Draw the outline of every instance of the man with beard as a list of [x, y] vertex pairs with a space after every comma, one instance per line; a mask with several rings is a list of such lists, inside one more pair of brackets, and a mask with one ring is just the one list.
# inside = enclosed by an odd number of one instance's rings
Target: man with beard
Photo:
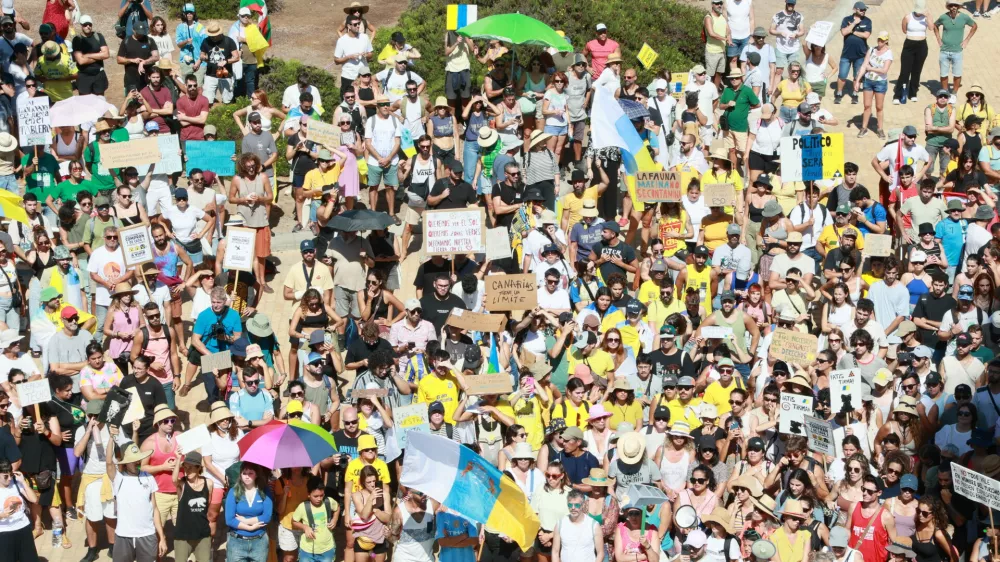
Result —
[[[353, 390], [376, 389], [384, 389], [388, 393], [381, 399], [389, 408], [394, 408], [409, 404], [411, 400], [407, 397], [412, 393], [410, 385], [398, 375], [394, 360], [395, 352], [379, 349], [372, 353], [368, 360], [368, 370], [361, 370], [353, 385]], [[344, 413], [345, 428], [350, 427], [346, 424], [347, 414]], [[403, 396], [407, 396], [404, 400]]]
[[163, 323], [160, 310], [156, 303], [148, 302], [141, 308], [147, 324], [134, 339], [131, 352], [131, 358], [133, 362], [140, 356], [146, 356], [152, 361], [148, 368], [151, 373], [163, 386], [168, 407], [173, 408], [175, 393], [180, 390], [181, 384], [179, 356], [176, 337], [172, 337], [169, 328]]
[[[110, 226], [104, 229], [103, 236], [104, 244], [92, 252], [88, 265], [88, 272], [92, 281], [96, 287], [94, 294], [95, 310], [98, 326], [103, 326], [111, 301], [111, 292], [118, 283], [130, 281], [134, 275], [134, 269], [126, 270], [122, 253], [118, 251], [119, 247], [119, 234], [117, 226]], [[99, 342], [103, 339], [103, 331], [99, 330], [95, 340]]]
[[164, 84], [162, 72], [158, 67], [152, 67], [147, 73], [148, 85], [140, 91], [148, 111], [142, 115], [145, 121], [153, 120], [157, 123], [159, 130], [165, 133], [170, 130], [165, 118], [172, 117], [174, 110], [172, 93]]
[[943, 340], [939, 337], [939, 332], [946, 314], [950, 315], [958, 306], [956, 300], [946, 293], [948, 282], [947, 275], [939, 271], [931, 274], [932, 280], [930, 291], [920, 296], [912, 314], [912, 320], [920, 331], [922, 343], [934, 350], [934, 361], [938, 362], [944, 355], [947, 344], [947, 339]]
[[787, 252], [776, 256], [771, 264], [769, 284], [772, 291], [785, 289], [785, 277], [788, 270], [794, 267], [802, 273], [802, 283], [811, 285], [815, 269], [815, 263], [813, 259], [800, 251], [803, 239], [802, 234], [795, 231], [788, 233], [786, 241], [787, 245]]
[[77, 310], [71, 306], [65, 306], [59, 314], [63, 325], [62, 329], [54, 334], [43, 350], [43, 364], [47, 363], [50, 373], [70, 376], [74, 382], [74, 392], [79, 392], [80, 372], [87, 364], [87, 357], [86, 348], [94, 340], [89, 331], [80, 329], [80, 316]]
[[958, 385], [965, 384], [974, 389], [985, 368], [979, 359], [971, 355], [972, 343], [971, 335], [964, 332], [958, 334], [955, 338], [955, 355], [946, 355], [940, 362], [938, 372], [945, 374], [945, 392], [953, 393]]
[[993, 360], [987, 366], [987, 385], [977, 388], [973, 398], [973, 402], [979, 412], [983, 414], [986, 418], [988, 427], [993, 428], [1000, 417], [1000, 360]]
[[79, 72], [77, 80], [77, 89], [80, 95], [86, 95], [91, 94], [103, 96], [108, 87], [108, 81], [104, 66], [104, 61], [110, 58], [109, 48], [103, 35], [94, 31], [94, 24], [90, 15], [84, 15], [79, 18], [81, 33], [72, 38], [72, 53]]
[[[861, 256], [857, 242], [861, 240], [861, 246], [863, 246], [860, 230], [850, 224], [851, 208], [847, 203], [840, 205], [835, 209], [833, 223], [825, 227], [821, 233], [815, 247], [818, 254], [824, 258], [824, 274], [827, 280], [833, 277], [840, 277], [838, 266], [847, 255], [853, 255], [861, 264]], [[838, 252], [841, 247], [845, 249]], [[846, 240], [849, 236], [850, 240]]]
[[451, 293], [451, 281], [447, 276], [442, 274], [435, 279], [432, 292], [425, 294], [420, 301], [420, 305], [423, 311], [423, 318], [433, 325], [435, 334], [440, 334], [452, 309], [466, 309], [464, 301], [457, 296]]
[[[332, 302], [334, 286], [330, 268], [316, 262], [316, 247], [313, 239], [305, 239], [300, 244], [300, 252], [303, 259], [298, 263], [292, 265], [285, 279], [283, 291], [283, 298], [287, 301], [291, 301], [291, 306], [297, 306], [299, 301], [308, 288], [317, 288], [323, 296], [323, 302], [328, 304]], [[294, 368], [290, 366], [290, 372], [295, 372]]]
[[132, 33], [122, 41], [118, 51], [116, 60], [118, 64], [124, 66], [124, 91], [126, 95], [132, 91], [141, 91], [146, 85], [147, 81], [146, 68], [150, 67], [158, 61], [160, 57], [156, 43], [148, 36], [149, 26], [145, 21], [138, 21], [132, 27]]
[[705, 317], [712, 312], [712, 302], [711, 285], [712, 280], [711, 269], [706, 265], [709, 254], [708, 248], [703, 245], [699, 245], [693, 249], [693, 263], [688, 265], [677, 275], [676, 286], [678, 292], [690, 293], [696, 297]]
[[[659, 288], [658, 299], [646, 303], [646, 319], [654, 333], [661, 333], [667, 319], [671, 314], [684, 312], [684, 303], [679, 299], [674, 298], [674, 286], [670, 283], [665, 283]], [[653, 267], [657, 267], [655, 263]]]
[[[119, 524], [116, 529], [116, 539], [112, 545], [118, 552], [114, 559], [124, 561], [134, 560], [147, 562], [166, 555], [168, 548], [163, 529], [163, 525], [155, 496], [159, 491], [158, 483], [150, 473], [140, 471], [140, 464], [154, 453], [149, 449], [143, 451], [134, 443], [128, 441], [120, 445], [108, 445], [106, 455], [107, 476], [112, 480], [112, 488], [115, 492], [118, 519], [123, 522], [128, 521], [127, 525]], [[120, 443], [119, 428], [111, 427], [110, 432], [116, 443]], [[145, 25], [143, 21], [135, 25]]]
[[842, 329], [845, 339], [850, 340], [853, 333], [860, 330], [864, 330], [870, 334], [875, 344], [875, 348], [872, 351], [878, 354], [880, 358], [884, 359], [888, 350], [888, 342], [885, 330], [874, 317], [874, 304], [870, 299], [862, 298], [857, 303], [853, 322], [846, 324]]
[[636, 272], [636, 255], [634, 249], [619, 238], [620, 228], [616, 222], [608, 221], [601, 225], [602, 240], [593, 246], [590, 258], [600, 270], [601, 276], [605, 279], [616, 273], [623, 275]]
[[746, 291], [753, 272], [752, 254], [750, 248], [740, 242], [742, 230], [740, 226], [734, 223], [727, 226], [727, 243], [716, 248], [712, 257], [713, 271], [716, 281], [716, 290], [720, 284], [724, 289], [731, 289], [737, 291]]
[[[568, 231], [569, 237], [568, 257], [570, 262], [577, 263], [582, 258], [589, 257], [602, 239], [603, 223], [598, 217], [597, 201], [585, 199], [581, 205], [579, 213], [580, 218], [578, 222], [572, 225]], [[572, 197], [571, 193], [565, 197]]]
[[[753, 318], [742, 311], [736, 309], [736, 294], [730, 290], [725, 290], [720, 294], [721, 309], [715, 311], [703, 321], [701, 326], [718, 326], [732, 329], [732, 337], [724, 340], [725, 344], [739, 361], [736, 368], [745, 380], [750, 376], [752, 358], [756, 353], [760, 335], [756, 322]], [[715, 406], [723, 413], [728, 410], [728, 404], [722, 401]], [[748, 348], [745, 336], [746, 331], [750, 333], [751, 340]]]
[[890, 256], [886, 260], [882, 279], [875, 282], [870, 287], [868, 296], [874, 305], [874, 317], [883, 328], [888, 337], [888, 344], [898, 344], [902, 342], [899, 335], [893, 333], [910, 315], [908, 289], [898, 281], [900, 268], [899, 260], [894, 256]]
[[563, 213], [560, 226], [562, 231], [568, 233], [584, 220], [583, 209], [587, 207], [587, 202], [593, 202], [593, 207], [596, 212], [596, 203], [599, 195], [605, 191], [609, 181], [603, 168], [598, 167], [601, 177], [600, 182], [587, 187], [587, 177], [585, 171], [577, 169], [572, 172], [570, 183], [573, 190], [561, 198]]

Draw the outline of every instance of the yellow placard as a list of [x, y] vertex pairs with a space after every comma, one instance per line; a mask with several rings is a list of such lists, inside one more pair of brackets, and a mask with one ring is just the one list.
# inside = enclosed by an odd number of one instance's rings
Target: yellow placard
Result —
[[688, 72], [671, 72], [670, 77], [669, 90], [671, 95], [679, 100], [683, 93], [689, 78]]
[[658, 53], [651, 48], [647, 43], [644, 43], [637, 56], [639, 60], [645, 68], [649, 69], [658, 57]]

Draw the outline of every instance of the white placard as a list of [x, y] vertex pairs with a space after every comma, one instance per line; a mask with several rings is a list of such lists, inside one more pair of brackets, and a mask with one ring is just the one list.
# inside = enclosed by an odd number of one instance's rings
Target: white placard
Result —
[[51, 391], [48, 379], [43, 379], [38, 381], [26, 382], [16, 385], [20, 405], [23, 407], [46, 402], [52, 400]]
[[151, 237], [150, 237], [148, 224], [141, 223], [136, 225], [128, 227], [123, 227], [119, 229], [120, 244], [123, 254], [125, 266], [129, 268], [149, 262], [154, 260]]
[[969, 499], [986, 505], [995, 510], [1000, 510], [1000, 482], [987, 476], [968, 469], [957, 463], [951, 463], [955, 491]]
[[487, 230], [486, 241], [486, 259], [492, 261], [511, 258], [512, 254], [512, 250], [509, 237], [509, 231], [507, 227], [503, 226]]
[[782, 392], [780, 396], [779, 425], [779, 432], [787, 434], [805, 436], [806, 432], [804, 421], [804, 415], [813, 415], [813, 397]]
[[832, 425], [827, 421], [807, 415], [803, 416], [809, 450], [836, 457], [836, 449]]
[[[183, 164], [181, 160], [181, 155], [177, 152], [180, 150], [179, 139], [177, 135], [157, 135], [157, 140], [160, 153], [160, 161], [156, 163], [154, 172], [158, 174], [171, 174], [183, 171]], [[136, 166], [140, 178], [143, 178], [148, 171], [149, 165]]]
[[134, 386], [126, 389], [131, 395], [131, 400], [129, 404], [129, 407], [122, 421], [123, 426], [141, 419], [145, 415], [145, 411], [137, 390]]
[[251, 228], [231, 226], [227, 228], [226, 245], [223, 267], [224, 269], [248, 272], [252, 271], [255, 258], [255, 251], [256, 231]]
[[49, 109], [50, 105], [48, 96], [31, 97], [18, 102], [18, 120], [19, 142], [22, 148], [30, 146], [47, 146], [52, 141]]
[[195, 451], [209, 444], [211, 439], [207, 425], [203, 424], [190, 429], [176, 437], [181, 454], [186, 454], [190, 452]]
[[831, 371], [829, 378], [829, 383], [831, 399], [831, 408], [833, 413], [840, 413], [844, 408], [845, 398], [848, 403], [847, 406], [849, 410], [854, 410], [860, 407], [862, 403], [862, 381], [859, 369], [843, 369]]
[[816, 21], [810, 28], [806, 38], [806, 42], [813, 45], [825, 46], [833, 29], [833, 23], [826, 21]]
[[485, 214], [482, 208], [432, 211], [425, 211], [424, 216], [424, 248], [426, 256], [477, 253], [485, 252]]
[[703, 338], [710, 339], [724, 339], [733, 336], [733, 331], [731, 327], [725, 326], [701, 326], [701, 334]]

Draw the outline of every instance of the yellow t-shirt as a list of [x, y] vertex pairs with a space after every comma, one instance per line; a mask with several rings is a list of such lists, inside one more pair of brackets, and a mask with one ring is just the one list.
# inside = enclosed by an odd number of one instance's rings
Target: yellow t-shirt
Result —
[[807, 94], [811, 92], [811, 85], [803, 80], [801, 80], [799, 89], [791, 90], [789, 80], [785, 79], [780, 82], [778, 86], [779, 94], [782, 99], [782, 106], [797, 109], [798, 105], [803, 102]]
[[422, 378], [418, 384], [417, 395], [417, 402], [429, 404], [436, 401], [442, 402], [445, 410], [444, 415], [446, 423], [454, 423], [454, 413], [458, 406], [459, 394], [459, 389], [457, 381], [452, 374], [443, 379], [435, 373], [431, 373]]
[[569, 221], [567, 230], [570, 229], [582, 219], [580, 212], [585, 201], [590, 200], [596, 203], [598, 198], [598, 191], [597, 186], [593, 186], [584, 190], [583, 195], [578, 197], [572, 192], [564, 196], [561, 201], [561, 205], [562, 213], [569, 213]]
[[[728, 401], [731, 393], [737, 386], [735, 375], [733, 379], [728, 387], [723, 387], [719, 381], [712, 382], [706, 389], [703, 396], [703, 401], [716, 406], [718, 413], [720, 417], [731, 411], [731, 407]], [[736, 376], [739, 376], [737, 372]]]
[[664, 305], [658, 297], [647, 305], [647, 311], [645, 319], [650, 322], [654, 330], [654, 335], [658, 335], [660, 329], [668, 316], [674, 313], [682, 313], [685, 309], [684, 303], [679, 298], [674, 298], [670, 305]]
[[[652, 280], [649, 280], [642, 283], [635, 297], [642, 303], [648, 307], [651, 302], [659, 300], [660, 294], [661, 286]], [[665, 277], [665, 282], [669, 282], [669, 277]]]
[[[292, 515], [292, 520], [309, 526], [309, 520], [306, 514], [306, 508], [312, 512], [316, 540], [309, 539], [305, 534], [301, 535], [299, 546], [305, 552], [319, 554], [327, 552], [336, 547], [332, 532], [327, 527], [327, 510], [323, 505], [314, 506], [307, 500], [300, 503]], [[339, 509], [339, 503], [332, 498], [324, 498], [330, 509], [330, 514], [336, 514]]]
[[681, 403], [679, 398], [675, 398], [667, 403], [670, 413], [671, 424], [679, 420], [686, 421], [692, 431], [702, 425], [698, 413], [698, 406], [702, 403], [702, 399], [694, 396], [686, 405]]
[[827, 225], [822, 231], [817, 241], [817, 245], [823, 247], [827, 253], [835, 248], [839, 247], [839, 237], [838, 232], [842, 235], [843, 231], [847, 229], [853, 229], [857, 234], [856, 246], [858, 250], [863, 250], [864, 246], [864, 239], [859, 229], [852, 225], [848, 225], [842, 229], [838, 227], [835, 230], [834, 225]]
[[537, 395], [528, 400], [520, 398], [512, 405], [505, 401], [505, 407], [497, 406], [498, 410], [516, 419], [516, 423], [523, 426], [527, 434], [526, 442], [530, 443], [534, 451], [540, 450], [544, 438], [545, 408]]
[[614, 370], [614, 361], [610, 354], [601, 349], [595, 349], [590, 356], [584, 357], [580, 350], [573, 349], [568, 358], [568, 373], [574, 372], [576, 365], [580, 363], [584, 363], [590, 367], [592, 374], [596, 377], [607, 378], [607, 372]]
[[688, 219], [686, 211], [682, 208], [679, 217], [675, 218], [665, 217], [661, 216], [658, 222], [657, 231], [664, 247], [663, 258], [673, 257], [684, 245], [684, 241], [677, 239], [666, 237], [667, 233], [677, 234], [681, 233]]
[[608, 427], [616, 429], [621, 422], [630, 422], [634, 427], [639, 428], [642, 426], [642, 405], [637, 401], [633, 401], [632, 404], [625, 406], [619, 406], [610, 401], [605, 401], [603, 405], [606, 411], [610, 412], [612, 415], [608, 420]]
[[317, 200], [321, 199], [322, 195], [321, 191], [324, 186], [333, 184], [338, 181], [341, 170], [341, 166], [338, 162], [331, 169], [324, 173], [318, 168], [309, 171], [305, 176], [303, 185], [303, 189], [307, 191], [316, 190], [318, 193], [312, 197]]
[[780, 183], [773, 191], [777, 201], [782, 208], [784, 214], [787, 218], [797, 203], [796, 198], [797, 192], [804, 192], [805, 186], [804, 182], [792, 181]]
[[[739, 200], [743, 196], [742, 193], [744, 186], [741, 176], [735, 171], [717, 176], [715, 172], [714, 168], [710, 168], [701, 178], [701, 185], [721, 183], [732, 183], [734, 186], [734, 196], [735, 200]], [[726, 206], [723, 211], [729, 215], [733, 215], [735, 209], [731, 206]]]
[[[55, 325], [57, 330], [63, 330], [63, 325], [61, 314], [62, 310], [68, 306], [72, 306], [66, 302], [62, 302], [58, 310], [53, 313], [46, 313], [50, 321]], [[90, 320], [94, 318], [94, 316], [78, 309], [77, 310], [79, 318], [79, 325], [82, 325]], [[97, 328], [96, 324], [90, 331], [92, 333], [96, 333]], [[103, 326], [99, 328], [103, 330]]]
[[[356, 457], [351, 460], [346, 468], [344, 478], [345, 482], [354, 482], [354, 486], [350, 490], [357, 491], [361, 489], [361, 485], [358, 481], [361, 470], [366, 465], [361, 458]], [[376, 458], [371, 464], [376, 470], [379, 476], [379, 480], [384, 484], [390, 484], [390, 474], [389, 469], [386, 463], [380, 459]]]
[[287, 499], [285, 503], [285, 509], [279, 512], [279, 518], [281, 526], [291, 531], [292, 525], [293, 514], [298, 506], [303, 502], [308, 500], [309, 493], [305, 481], [299, 486], [291, 485], [290, 481], [284, 485], [280, 479], [275, 482], [275, 500], [274, 504], [277, 509], [278, 501], [290, 486], [291, 494]]
[[564, 399], [562, 403], [554, 405], [551, 411], [551, 419], [562, 418], [566, 420], [567, 427], [578, 427], [582, 430], [586, 430], [588, 422], [590, 405], [587, 401], [581, 402], [580, 406], [575, 406], [568, 399]]

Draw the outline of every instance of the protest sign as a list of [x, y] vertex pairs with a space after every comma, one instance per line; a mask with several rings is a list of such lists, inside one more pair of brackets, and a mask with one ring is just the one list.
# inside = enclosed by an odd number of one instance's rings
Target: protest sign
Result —
[[340, 145], [340, 130], [337, 126], [327, 123], [322, 122], [317, 119], [310, 119], [308, 125], [308, 130], [309, 140], [325, 146], [331, 149]]
[[1000, 482], [990, 477], [967, 468], [956, 462], [951, 464], [954, 488], [956, 492], [978, 503], [984, 504], [995, 510], [1000, 510]]
[[406, 433], [409, 431], [416, 431], [424, 433], [429, 433], [428, 403], [418, 403], [407, 406], [393, 407], [393, 414], [395, 434], [399, 448], [403, 450], [406, 446]]
[[43, 379], [38, 381], [26, 382], [16, 385], [19, 400], [21, 408], [50, 401], [52, 397], [48, 379]]
[[48, 96], [41, 96], [32, 98], [26, 98], [17, 102], [19, 143], [21, 148], [32, 146], [45, 146], [52, 142], [50, 117], [49, 110], [50, 105]]
[[804, 424], [804, 415], [812, 415], [813, 411], [813, 397], [782, 392], [780, 396], [779, 425], [779, 432], [789, 434], [806, 436], [806, 431]]
[[388, 395], [388, 389], [384, 388], [367, 388], [363, 389], [352, 389], [348, 391], [350, 398], [356, 399], [376, 397], [381, 398]]
[[846, 411], [853, 411], [862, 405], [862, 381], [859, 369], [843, 369], [831, 371], [829, 377], [829, 385], [831, 393], [831, 407], [834, 414]]
[[864, 248], [863, 252], [865, 256], [878, 257], [886, 257], [892, 254], [892, 236], [888, 234], [876, 234], [870, 233], [864, 236]]
[[201, 424], [186, 431], [177, 436], [177, 442], [181, 453], [186, 454], [193, 451], [197, 451], [211, 442], [210, 434], [206, 424]]
[[708, 339], [724, 339], [733, 336], [733, 331], [731, 327], [725, 326], [701, 326], [701, 337]]
[[707, 184], [702, 187], [704, 204], [709, 207], [726, 206], [733, 206], [735, 199], [735, 191], [734, 184], [728, 183], [717, 184]]
[[486, 247], [485, 235], [486, 233], [485, 214], [482, 209], [455, 209], [451, 210], [424, 211], [424, 251], [427, 256], [462, 254], [483, 252]]
[[224, 269], [250, 272], [252, 269], [255, 258], [256, 229], [232, 226], [227, 228], [226, 247], [223, 265]]
[[144, 408], [140, 398], [136, 387], [131, 387], [125, 390], [130, 394], [130, 399], [128, 403], [128, 407], [121, 423], [123, 425], [130, 424], [141, 419], [145, 414]]
[[769, 354], [778, 359], [788, 362], [793, 362], [805, 366], [815, 361], [818, 344], [817, 336], [793, 330], [778, 328], [773, 334], [772, 341], [769, 348]]
[[[179, 140], [178, 135], [159, 135], [154, 138], [156, 138], [160, 153], [160, 159], [156, 164], [154, 172], [158, 174], [171, 174], [183, 171], [183, 163], [181, 158]], [[148, 164], [136, 166], [136, 168], [140, 178], [144, 177], [149, 168]]]
[[160, 161], [160, 151], [158, 139], [151, 137], [123, 142], [116, 142], [100, 145], [100, 165], [107, 169], [113, 169], [152, 164]]
[[803, 415], [804, 423], [808, 440], [808, 449], [825, 455], [836, 456], [836, 451], [832, 426], [828, 421], [808, 415]]
[[119, 232], [120, 244], [123, 254], [126, 267], [131, 267], [153, 261], [154, 259], [151, 240], [149, 234], [149, 227], [145, 222], [127, 227], [120, 227]]
[[511, 275], [486, 275], [484, 281], [486, 286], [485, 297], [485, 308], [490, 311], [500, 311], [531, 310], [537, 306], [537, 280], [535, 274], [515, 274]]
[[468, 388], [467, 393], [471, 395], [481, 396], [491, 394], [510, 394], [513, 390], [512, 382], [509, 374], [504, 373], [486, 374], [477, 375], [465, 378]]
[[478, 313], [456, 308], [453, 308], [446, 321], [447, 325], [470, 331], [475, 331], [495, 333], [503, 331], [504, 316], [499, 314], [494, 314]]
[[105, 401], [101, 411], [98, 415], [98, 420], [102, 423], [115, 426], [121, 426], [128, 411], [133, 398], [133, 394], [116, 386], [109, 389], [105, 397]]
[[507, 227], [502, 226], [487, 230], [486, 241], [486, 260], [493, 261], [503, 259], [507, 259], [512, 257], [512, 249], [509, 237], [509, 231]]
[[215, 372], [227, 369], [231, 369], [233, 365], [230, 351], [228, 350], [201, 356], [201, 368], [202, 372]]
[[234, 141], [192, 141], [185, 142], [186, 153], [188, 157], [187, 169], [197, 169], [212, 171], [220, 176], [231, 177], [235, 175], [235, 161], [231, 158], [235, 155], [236, 147]]
[[638, 200], [645, 203], [672, 202], [679, 202], [682, 196], [681, 181], [681, 173], [674, 171], [667, 172], [639, 172], [636, 181], [636, 195]]
[[[670, 80], [668, 86], [670, 95], [678, 100], [682, 97], [689, 78], [689, 73], [686, 71], [682, 72], [672, 72], [670, 75]], [[651, 95], [655, 95], [654, 91]]]
[[637, 55], [638, 60], [641, 62], [646, 69], [650, 68], [658, 57], [658, 53], [649, 46], [648, 43], [644, 43]]
[[832, 178], [837, 171], [843, 173], [844, 165], [844, 142], [842, 133], [827, 133], [821, 134], [785, 137], [781, 139], [780, 146], [782, 181], [812, 181]]
[[833, 22], [825, 21], [816, 21], [810, 28], [806, 38], [806, 42], [812, 45], [825, 46], [833, 28]]

